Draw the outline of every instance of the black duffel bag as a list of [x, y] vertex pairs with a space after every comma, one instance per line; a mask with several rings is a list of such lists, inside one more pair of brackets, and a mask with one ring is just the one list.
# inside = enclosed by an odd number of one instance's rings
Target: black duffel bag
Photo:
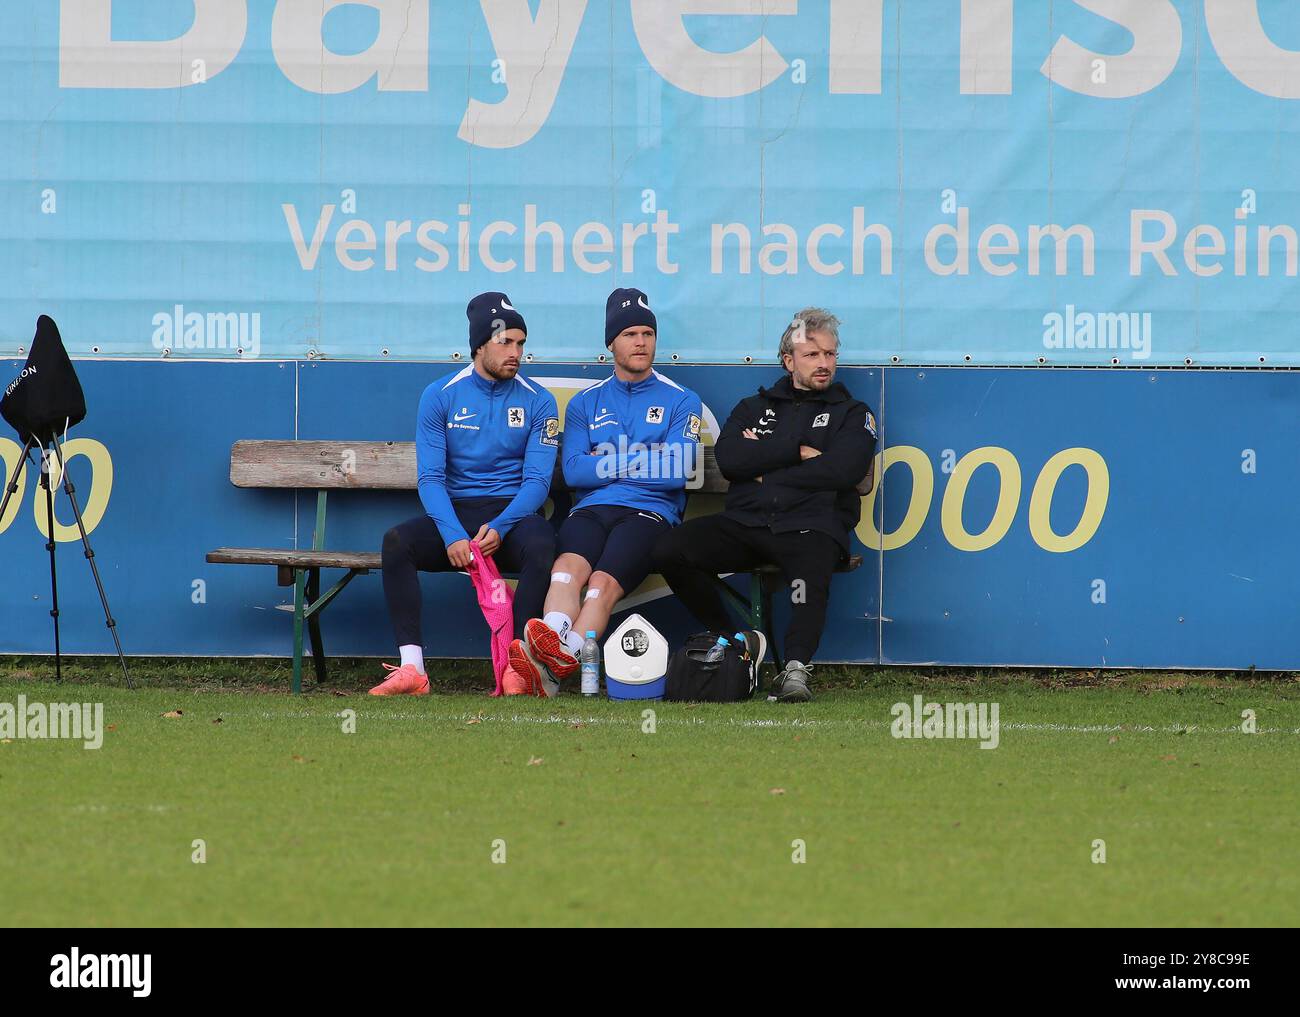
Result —
[[[667, 701], [734, 702], [751, 698], [757, 686], [758, 663], [746, 658], [743, 645], [738, 647], [733, 634], [716, 632], [692, 635], [672, 656], [669, 662], [663, 699]], [[716, 644], [720, 636], [727, 637], [730, 643], [725, 649], [722, 659], [711, 663], [705, 661], [705, 657]]]

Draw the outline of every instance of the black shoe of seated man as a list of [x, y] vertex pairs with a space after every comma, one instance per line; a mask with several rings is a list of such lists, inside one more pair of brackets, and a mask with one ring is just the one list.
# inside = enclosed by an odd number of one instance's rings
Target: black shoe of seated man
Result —
[[767, 648], [767, 640], [765, 634], [760, 630], [746, 630], [736, 633], [744, 638], [744, 650], [748, 653], [756, 671], [758, 666], [762, 664], [766, 656]]
[[744, 639], [744, 651], [749, 654], [750, 662], [750, 687], [751, 693], [758, 688], [761, 667], [765, 658], [767, 649], [767, 640], [765, 634], [760, 630], [746, 630], [735, 633]]
[[812, 699], [809, 683], [811, 676], [811, 668], [798, 661], [789, 661], [781, 672], [775, 677], [768, 700], [779, 702], [806, 702]]

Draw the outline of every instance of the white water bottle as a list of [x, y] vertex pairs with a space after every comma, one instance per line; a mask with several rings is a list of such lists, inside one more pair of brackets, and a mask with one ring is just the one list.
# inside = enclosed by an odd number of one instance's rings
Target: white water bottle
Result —
[[704, 659], [704, 663], [713, 663], [720, 662], [724, 657], [726, 648], [730, 642], [724, 637], [719, 637], [715, 645], [709, 649]]
[[585, 696], [598, 696], [600, 688], [601, 650], [594, 631], [588, 631], [580, 652], [581, 678], [581, 694]]

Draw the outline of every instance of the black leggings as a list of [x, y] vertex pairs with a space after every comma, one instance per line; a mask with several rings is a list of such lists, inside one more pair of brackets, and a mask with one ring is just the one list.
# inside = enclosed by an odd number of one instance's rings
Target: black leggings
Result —
[[[420, 515], [388, 530], [384, 535], [382, 547], [382, 569], [384, 593], [398, 645], [425, 645], [421, 633], [422, 596], [417, 572], [454, 571], [436, 523], [427, 515]], [[526, 621], [541, 614], [555, 556], [555, 529], [539, 514], [522, 518], [504, 538], [494, 558], [500, 572], [520, 574], [514, 597], [514, 635], [520, 639]], [[471, 536], [500, 513], [511, 499], [465, 499], [452, 505], [463, 527]]]
[[689, 520], [661, 537], [654, 551], [654, 565], [686, 608], [711, 631], [727, 631], [734, 625], [713, 579], [720, 573], [740, 572], [767, 563], [778, 565], [791, 587], [791, 619], [784, 638], [784, 658], [810, 664], [824, 629], [832, 576], [844, 553], [836, 539], [817, 531], [774, 533], [766, 527], [747, 526], [721, 514]]

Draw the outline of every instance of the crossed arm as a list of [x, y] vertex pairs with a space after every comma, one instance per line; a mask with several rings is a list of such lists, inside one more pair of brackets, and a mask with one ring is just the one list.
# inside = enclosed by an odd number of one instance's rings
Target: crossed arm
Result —
[[874, 453], [874, 440], [866, 427], [866, 408], [858, 407], [848, 414], [824, 452], [800, 443], [798, 436], [760, 438], [755, 431], [758, 423], [754, 410], [742, 402], [732, 412], [715, 447], [719, 469], [729, 481], [762, 480], [810, 490], [847, 490], [855, 487], [868, 472]]
[[766, 478], [771, 482], [807, 490], [826, 490], [845, 491], [855, 489], [867, 474], [871, 466], [875, 449], [875, 440], [866, 425], [866, 408], [860, 405], [853, 408], [846, 416], [823, 452], [808, 457], [796, 464], [772, 471]]
[[677, 400], [663, 440], [632, 452], [593, 444], [585, 410], [576, 399], [569, 404], [564, 431], [563, 464], [565, 481], [571, 488], [594, 489], [622, 480], [632, 482], [651, 491], [681, 490], [685, 483], [685, 465], [694, 466], [698, 447], [698, 434], [690, 430], [691, 416], [700, 417], [703, 409], [697, 396]]
[[776, 470], [797, 465], [802, 461], [822, 455], [817, 449], [801, 444], [794, 435], [777, 438], [760, 438], [757, 431], [759, 423], [752, 410], [743, 402], [733, 410], [716, 445], [715, 454], [720, 471], [731, 482], [754, 480], [761, 482], [764, 476]]

